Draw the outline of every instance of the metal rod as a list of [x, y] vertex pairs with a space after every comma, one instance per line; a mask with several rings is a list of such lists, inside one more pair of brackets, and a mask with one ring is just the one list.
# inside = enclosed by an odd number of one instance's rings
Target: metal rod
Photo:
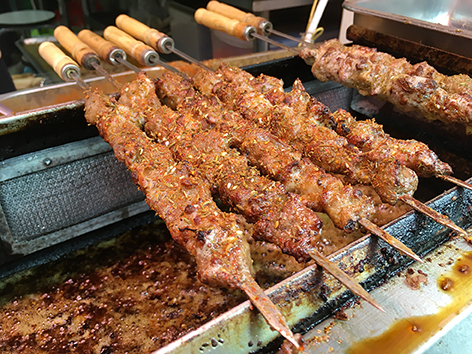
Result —
[[211, 68], [197, 60], [191, 57], [185, 53], [179, 50], [172, 46], [172, 48], [169, 44], [168, 47], [172, 52], [190, 62], [196, 65], [197, 65], [205, 70], [212, 72], [216, 71], [215, 70]]
[[399, 197], [400, 201], [401, 200], [410, 206], [414, 209], [430, 217], [434, 220], [440, 224], [453, 230], [468, 240], [468, 235], [466, 231], [461, 228], [451, 221], [448, 217], [444, 215], [439, 213], [428, 206], [422, 203], [410, 196], [405, 194]]
[[117, 88], [121, 88], [122, 84], [120, 83], [114, 78], [99, 64], [93, 61], [91, 64], [95, 70], [99, 72], [102, 75], [111, 83]]
[[253, 32], [249, 34], [251, 36], [277, 46], [283, 49], [285, 49], [297, 55], [299, 55], [299, 50], [296, 50], [295, 48], [287, 46], [286, 45], [273, 40], [267, 37], [254, 32]]
[[76, 71], [72, 71], [67, 72], [67, 76], [76, 82], [82, 90], [86, 91], [91, 89], [91, 88], [88, 84], [84, 82]]
[[316, 49], [318, 46], [310, 42], [305, 41], [302, 39], [297, 38], [274, 29], [268, 29], [266, 30], [272, 34], [291, 40], [302, 44], [307, 46], [308, 47]]
[[423, 260], [418, 256], [409, 248], [400, 241], [372, 222], [365, 218], [359, 219], [359, 224], [363, 226], [374, 235], [378, 236], [380, 238], [386, 242], [397, 250], [418, 262], [423, 263]]
[[113, 57], [116, 61], [125, 66], [136, 73], [139, 73], [141, 70], [134, 65], [132, 64], [124, 58], [121, 56], [117, 55]]
[[440, 175], [436, 177], [438, 177], [446, 181], [450, 182], [467, 189], [472, 190], [472, 185], [465, 182], [455, 177], [443, 175]]
[[170, 71], [175, 73], [188, 79], [188, 77], [186, 74], [170, 65], [166, 63], [159, 59], [151, 58], [150, 60], [153, 65], [159, 65]]

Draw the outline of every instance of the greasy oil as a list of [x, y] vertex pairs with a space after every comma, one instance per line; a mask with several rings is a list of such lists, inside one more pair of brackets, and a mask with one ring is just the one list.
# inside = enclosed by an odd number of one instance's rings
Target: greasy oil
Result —
[[391, 327], [382, 334], [376, 337], [366, 339], [352, 345], [346, 352], [349, 354], [378, 354], [376, 353], [389, 354], [410, 353], [436, 333], [454, 318], [460, 311], [464, 307], [472, 302], [472, 252], [466, 252], [457, 259], [450, 272], [438, 278], [437, 283], [439, 290], [451, 296], [452, 300], [449, 304], [443, 307], [435, 314], [431, 315], [407, 318], [396, 321]]

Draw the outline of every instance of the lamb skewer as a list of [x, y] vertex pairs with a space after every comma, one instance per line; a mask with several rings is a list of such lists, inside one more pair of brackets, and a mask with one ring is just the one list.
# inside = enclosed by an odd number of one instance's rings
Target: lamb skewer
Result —
[[425, 63], [411, 65], [405, 58], [397, 59], [388, 54], [379, 52], [375, 49], [354, 45], [350, 47], [343, 46], [338, 40], [334, 39], [321, 44], [317, 49], [305, 49], [301, 51], [300, 55], [312, 68], [313, 75], [323, 82], [329, 80], [339, 82], [346, 86], [358, 89], [361, 94], [375, 96], [380, 99], [389, 101], [404, 111], [419, 111], [426, 117], [432, 119], [440, 119], [446, 122], [455, 122], [472, 125], [472, 101], [471, 90], [467, 87], [472, 80], [463, 74], [450, 77], [442, 75]]
[[[266, 97], [253, 86], [255, 78], [243, 70], [222, 65], [217, 73], [210, 73], [201, 71], [193, 78], [199, 88], [204, 92], [214, 93], [232, 109], [239, 109], [243, 116], [254, 121], [261, 126], [269, 127], [274, 134], [286, 139], [293, 145], [330, 172], [347, 173], [343, 169], [353, 161], [358, 161], [361, 157], [364, 164], [369, 163], [365, 176], [372, 178], [368, 173], [376, 172], [382, 178], [380, 183], [371, 180], [372, 185], [384, 201], [394, 204], [400, 199], [419, 211], [429, 216], [439, 223], [466, 237], [465, 231], [456, 225], [448, 218], [412, 198], [417, 183], [410, 182], [415, 180], [416, 174], [397, 161], [386, 161], [382, 164], [366, 161], [361, 152], [357, 152], [357, 157], [353, 158], [352, 149], [347, 141], [328, 128], [319, 126], [318, 123], [306, 122], [298, 117], [296, 112], [287, 105], [283, 105], [279, 108], [274, 106]], [[386, 186], [385, 182], [392, 181], [403, 181], [409, 187], [409, 191], [396, 188], [396, 182]], [[329, 144], [333, 152], [332, 158], [328, 159], [324, 153], [325, 144]], [[359, 175], [351, 174], [361, 183], [367, 183]], [[325, 106], [320, 113], [330, 115], [329, 111]], [[345, 154], [343, 158], [339, 158], [339, 150]], [[359, 171], [359, 167], [355, 166], [354, 171]], [[397, 180], [391, 179], [396, 176]]]
[[[143, 118], [129, 106], [116, 104], [99, 90], [87, 90], [86, 109], [85, 117], [88, 122], [97, 126], [102, 137], [113, 147], [116, 157], [130, 169], [134, 181], [146, 195], [146, 203], [162, 217], [173, 238], [195, 256], [201, 280], [211, 285], [238, 288], [245, 292], [272, 328], [277, 331], [298, 349], [302, 347], [288, 326], [282, 314], [256, 282], [252, 274], [253, 270], [247, 238], [250, 234], [249, 227], [241, 216], [221, 212], [213, 201], [209, 186], [185, 164], [174, 162], [170, 150], [161, 145], [152, 143], [139, 126], [144, 123]], [[60, 76], [71, 80], [68, 74], [72, 70], [72, 80], [78, 70], [77, 64], [55, 46], [47, 44], [40, 46], [40, 54], [54, 69]], [[80, 76], [76, 81], [81, 84]]]
[[212, 200], [209, 186], [186, 165], [174, 162], [171, 152], [163, 146], [152, 143], [138, 125], [145, 123], [143, 117], [128, 106], [120, 104], [113, 107], [104, 95], [97, 90], [88, 93], [86, 104], [86, 119], [91, 124], [96, 124], [101, 135], [114, 149], [117, 159], [126, 164], [140, 188], [146, 195], [146, 201], [151, 209], [155, 210], [165, 222], [173, 238], [195, 256], [201, 280], [211, 285], [238, 288], [244, 290], [271, 326], [298, 348], [300, 347], [281, 314], [253, 278], [248, 244], [246, 240], [247, 232], [242, 219], [234, 214], [226, 214], [221, 212]]
[[324, 106], [308, 94], [299, 80], [295, 81], [289, 94], [285, 94], [282, 82], [277, 79], [262, 75], [256, 79], [254, 87], [258, 87], [265, 96], [275, 105], [283, 105], [287, 95], [290, 96], [289, 101], [293, 102], [297, 99], [296, 110], [308, 120], [313, 123], [333, 129], [340, 135], [344, 136], [350, 143], [356, 146], [370, 159], [374, 161], [381, 161], [393, 156], [403, 164], [413, 170], [421, 177], [428, 177], [435, 176], [451, 182], [465, 188], [472, 189], [471, 185], [451, 176], [452, 170], [450, 166], [440, 160], [436, 154], [423, 143], [418, 141], [394, 139], [384, 132], [381, 127], [372, 120], [358, 121], [347, 112], [341, 109], [331, 114], [319, 114], [319, 112], [325, 110]]
[[365, 290], [319, 252], [317, 241], [320, 232], [321, 222], [315, 213], [305, 207], [301, 199], [292, 194], [286, 194], [282, 185], [270, 181], [261, 176], [255, 169], [248, 168], [246, 159], [227, 146], [225, 136], [215, 130], [208, 131], [202, 128], [202, 123], [188, 114], [180, 114], [156, 103], [154, 85], [144, 74], [139, 74], [135, 86], [129, 85], [126, 95], [132, 97], [138, 95], [139, 103], [129, 102], [132, 106], [141, 107], [142, 112], [147, 118], [145, 129], [148, 135], [171, 149], [177, 159], [188, 162], [200, 172], [211, 184], [216, 186], [222, 200], [242, 213], [250, 221], [254, 222], [255, 237], [268, 241], [277, 245], [286, 253], [290, 254], [300, 261], [306, 261], [312, 258], [354, 293], [381, 310], [379, 305]]
[[341, 228], [348, 232], [353, 231], [359, 223], [382, 238], [392, 246], [416, 260], [422, 262], [418, 256], [399, 241], [387, 234], [373, 223], [369, 223], [367, 219], [373, 210], [372, 201], [350, 186], [344, 186], [340, 180], [326, 173], [306, 159], [301, 159], [301, 154], [265, 130], [257, 127], [251, 122], [240, 117], [236, 112], [228, 111], [220, 101], [214, 96], [210, 98], [195, 91], [188, 80], [182, 80], [171, 74], [166, 75], [155, 84], [160, 97], [172, 107], [182, 111], [189, 112], [202, 123], [223, 131], [231, 140], [230, 144], [234, 145], [246, 155], [253, 165], [272, 178], [280, 181], [290, 190], [303, 196], [310, 201], [309, 205], [313, 210], [326, 212], [337, 227]]

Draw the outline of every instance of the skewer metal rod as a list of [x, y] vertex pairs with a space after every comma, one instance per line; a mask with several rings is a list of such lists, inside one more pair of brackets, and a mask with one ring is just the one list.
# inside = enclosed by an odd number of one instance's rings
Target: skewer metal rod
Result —
[[80, 74], [74, 71], [70, 71], [65, 75], [77, 83], [79, 87], [80, 87], [85, 91], [90, 90], [91, 87], [81, 79]]
[[179, 50], [174, 47], [172, 47], [171, 51], [177, 55], [190, 62], [202, 68], [202, 69], [214, 72], [215, 70], [211, 68], [199, 61], [191, 57], [185, 53]]
[[188, 76], [184, 73], [176, 68], [157, 58], [151, 57], [153, 58], [149, 58], [149, 62], [151, 65], [152, 66], [156, 66], [158, 65], [163, 67], [168, 70], [177, 74], [184, 77], [184, 78], [188, 78]]
[[259, 34], [255, 32], [251, 32], [249, 35], [249, 36], [254, 37], [260, 40], [262, 40], [269, 43], [279, 47], [283, 49], [287, 50], [297, 55], [298, 55], [300, 51], [281, 43], [271, 39], [265, 36]]
[[332, 262], [330, 260], [315, 249], [308, 251], [308, 252], [313, 259], [317, 264], [328, 272], [343, 284], [354, 294], [360, 297], [378, 309], [384, 312], [382, 308], [370, 294], [359, 284], [345, 273], [341, 270]]
[[276, 30], [272, 28], [273, 29], [268, 29], [268, 33], [269, 31], [270, 33], [287, 39], [300, 43], [308, 47], [315, 48], [318, 46], [310, 42], [308, 42], [302, 39], [297, 38], [282, 32]]
[[414, 209], [430, 217], [434, 220], [440, 224], [453, 230], [468, 240], [468, 235], [466, 231], [461, 228], [451, 221], [448, 217], [444, 215], [439, 213], [428, 206], [424, 204], [412, 197], [408, 195], [402, 195], [399, 199], [406, 203]]
[[134, 65], [132, 64], [124, 58], [121, 56], [118, 55], [114, 56], [114, 58], [117, 62], [125, 66], [136, 73], [139, 73], [141, 70]]
[[101, 65], [96, 63], [97, 62], [92, 62], [91, 64], [96, 71], [97, 71], [103, 76], [111, 83], [117, 88], [121, 88], [122, 84], [120, 83], [107, 72]]
[[207, 5], [207, 10], [247, 24], [256, 28], [258, 34], [268, 37], [271, 33], [272, 34], [297, 42], [310, 47], [315, 46], [310, 42], [303, 40], [273, 29], [273, 25], [270, 21], [265, 18], [257, 16], [251, 13], [247, 13], [234, 7], [227, 4], [212, 0]]
[[141, 40], [161, 53], [166, 54], [173, 53], [194, 64], [197, 65], [206, 70], [213, 71], [212, 69], [185, 53], [175, 48], [175, 43], [173, 39], [165, 34], [138, 21], [124, 14], [117, 16], [115, 21], [118, 28], [137, 39]]

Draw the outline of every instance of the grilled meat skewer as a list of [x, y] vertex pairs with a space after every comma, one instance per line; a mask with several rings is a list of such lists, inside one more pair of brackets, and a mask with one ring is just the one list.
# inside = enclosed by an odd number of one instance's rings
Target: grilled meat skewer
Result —
[[[324, 268], [344, 284], [355, 294], [363, 298], [379, 309], [381, 308], [362, 287], [346, 275], [318, 251], [318, 243], [321, 221], [315, 213], [305, 207], [301, 199], [293, 194], [287, 194], [282, 185], [268, 180], [260, 175], [256, 169], [248, 167], [246, 159], [228, 146], [224, 135], [214, 130], [208, 131], [202, 127], [202, 122], [195, 119], [189, 114], [180, 114], [164, 106], [155, 105], [154, 85], [144, 75], [138, 75], [138, 87], [131, 87], [127, 92], [128, 97], [133, 97], [133, 92], [137, 93], [140, 106], [144, 108], [143, 113], [147, 118], [145, 129], [149, 136], [155, 139], [160, 143], [168, 146], [178, 160], [187, 161], [194, 167], [213, 185], [217, 188], [221, 199], [255, 223], [255, 237], [278, 245], [284, 252], [293, 255], [298, 261], [306, 261], [313, 258]], [[144, 104], [140, 97], [148, 98], [148, 104]]]
[[421, 177], [426, 177], [448, 175], [452, 173], [451, 167], [440, 160], [436, 154], [424, 143], [414, 140], [405, 140], [395, 139], [384, 132], [381, 125], [376, 124], [374, 120], [357, 121], [352, 115], [344, 110], [340, 109], [332, 113], [321, 103], [306, 92], [301, 81], [297, 79], [293, 84], [291, 92], [285, 94], [281, 80], [271, 79], [264, 75], [255, 79], [256, 83], [254, 87], [259, 89], [271, 103], [278, 106], [287, 105], [297, 112], [299, 117], [305, 119], [309, 122], [335, 130], [338, 134], [346, 138], [348, 142], [358, 147], [369, 160], [376, 162], [381, 162], [393, 158], [414, 171]]
[[372, 213], [373, 207], [371, 200], [350, 186], [344, 186], [340, 180], [326, 173], [306, 159], [302, 159], [300, 154], [265, 130], [257, 127], [254, 123], [244, 119], [235, 112], [226, 110], [223, 104], [215, 97], [208, 97], [196, 92], [188, 80], [182, 80], [171, 74], [165, 75], [156, 84], [157, 90], [161, 98], [173, 107], [181, 111], [191, 112], [195, 118], [199, 119], [202, 123], [223, 131], [227, 137], [231, 137], [231, 143], [243, 152], [253, 164], [270, 177], [281, 181], [288, 189], [305, 197], [310, 201], [309, 206], [315, 210], [327, 212], [336, 226], [350, 232], [360, 224], [381, 237], [394, 247], [416, 260], [421, 261], [410, 249], [397, 240], [387, 236], [384, 231], [373, 224], [368, 222], [366, 218]]
[[[361, 151], [330, 129], [299, 118], [291, 107], [287, 105], [275, 106], [260, 92], [252, 86], [255, 78], [242, 70], [222, 64], [216, 73], [200, 71], [193, 79], [198, 89], [208, 95], [215, 94], [224, 102], [227, 108], [240, 112], [244, 118], [254, 121], [258, 126], [269, 129], [273, 134], [290, 144], [317, 165], [329, 172], [346, 175], [351, 182], [372, 185], [383, 201], [392, 204], [396, 203], [400, 195], [408, 194], [412, 195], [416, 189], [418, 181], [415, 173], [411, 170], [394, 161], [389, 161], [383, 164], [374, 164], [363, 156]], [[325, 107], [319, 114], [329, 114], [329, 110]]]
[[101, 91], [95, 90], [88, 93], [86, 104], [86, 118], [89, 123], [97, 126], [101, 136], [114, 148], [116, 158], [125, 164], [131, 172], [134, 180], [145, 194], [147, 204], [163, 218], [173, 238], [195, 256], [201, 280], [213, 285], [240, 289], [244, 291], [274, 329], [299, 348], [299, 344], [279, 311], [255, 281], [252, 275], [252, 263], [246, 238], [247, 232], [244, 219], [234, 214], [221, 213], [212, 199], [209, 186], [185, 164], [174, 162], [170, 150], [161, 145], [154, 144], [139, 127], [144, 123], [143, 117], [130, 107], [122, 104], [114, 105]]
[[[373, 49], [356, 45], [349, 47], [344, 46], [335, 38], [324, 43], [317, 49], [303, 49], [299, 55], [311, 66], [313, 74], [321, 81], [336, 81], [348, 87], [354, 87], [363, 95], [371, 95], [390, 102], [403, 111], [419, 111], [426, 117], [432, 119], [440, 119], [446, 122], [455, 122], [467, 125], [472, 125], [472, 97], [465, 87], [461, 90], [459, 81], [464, 79], [464, 75], [448, 78], [435, 73], [424, 63], [413, 66], [403, 58], [399, 59]], [[470, 78], [466, 81], [471, 82]]]
[[338, 179], [319, 168], [306, 159], [302, 159], [301, 154], [266, 130], [258, 127], [252, 122], [244, 119], [236, 112], [227, 110], [218, 98], [205, 96], [195, 91], [190, 81], [181, 79], [171, 74], [165, 74], [162, 79], [157, 81], [156, 88], [159, 96], [171, 107], [181, 112], [189, 112], [204, 125], [208, 128], [214, 128], [224, 133], [228, 140], [228, 147], [234, 146], [247, 156], [251, 164], [255, 166], [265, 174], [276, 180], [280, 181], [290, 191], [301, 195], [308, 200], [310, 208], [316, 211], [322, 211], [327, 213], [337, 227], [349, 232], [353, 230], [358, 219], [369, 216], [373, 211], [373, 205], [371, 200], [350, 186], [346, 186]]
[[[352, 150], [347, 142], [340, 144], [341, 136], [333, 140], [335, 132], [311, 122], [298, 117], [296, 112], [287, 105], [273, 106], [267, 98], [252, 85], [255, 78], [243, 70], [222, 65], [217, 73], [211, 73], [200, 71], [193, 79], [204, 92], [215, 92], [232, 109], [239, 109], [246, 118], [255, 120], [259, 125], [269, 126], [275, 134], [286, 139], [312, 159], [318, 162], [314, 157], [324, 156], [325, 145], [330, 145], [331, 159], [324, 157], [326, 168], [342, 173], [339, 169], [340, 165], [349, 165], [352, 161], [352, 157], [340, 154]], [[372, 185], [384, 201], [393, 204], [400, 199], [419, 211], [429, 216], [439, 223], [453, 230], [466, 237], [465, 231], [453, 223], [445, 216], [436, 212], [415, 200], [412, 196], [417, 186], [417, 177], [414, 172], [392, 158], [384, 163], [375, 162], [370, 165], [366, 172], [377, 172], [377, 176], [382, 176], [381, 183], [371, 180]], [[403, 182], [405, 186], [410, 186], [408, 194], [403, 188], [398, 188], [398, 182]], [[320, 113], [329, 116], [329, 111], [325, 105]], [[365, 158], [360, 151], [357, 156]], [[322, 139], [327, 135], [329, 139]], [[310, 146], [314, 142], [315, 148]], [[366, 183], [360, 179], [360, 183]], [[319, 164], [324, 160], [320, 159]], [[320, 130], [324, 134], [319, 134]], [[416, 183], [411, 183], [412, 179]], [[319, 110], [320, 106], [315, 107]]]

